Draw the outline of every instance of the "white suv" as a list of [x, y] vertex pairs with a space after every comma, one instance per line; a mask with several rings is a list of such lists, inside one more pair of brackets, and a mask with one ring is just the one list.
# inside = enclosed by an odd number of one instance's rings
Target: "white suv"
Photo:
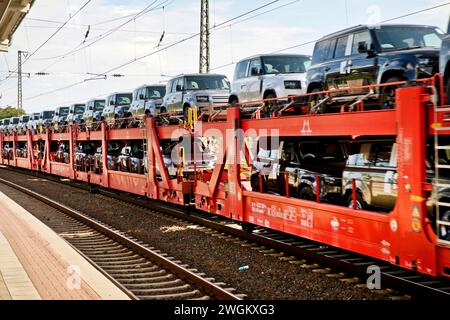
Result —
[[306, 73], [311, 64], [311, 57], [306, 55], [282, 54], [274, 54], [270, 55], [260, 55], [247, 58], [239, 62], [236, 66], [229, 103], [233, 104], [266, 99], [280, 98], [298, 95], [306, 93]]
[[226, 105], [230, 92], [230, 85], [226, 76], [217, 74], [188, 74], [177, 76], [169, 81], [166, 87], [166, 93], [159, 113], [165, 113], [170, 112], [183, 114], [186, 118], [188, 109], [196, 107], [199, 114], [210, 106], [221, 106]]

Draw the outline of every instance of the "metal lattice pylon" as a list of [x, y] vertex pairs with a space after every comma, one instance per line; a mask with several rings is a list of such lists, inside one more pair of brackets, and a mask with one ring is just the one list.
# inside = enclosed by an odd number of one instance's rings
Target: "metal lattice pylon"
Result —
[[201, 13], [200, 36], [200, 54], [199, 73], [209, 73], [210, 69], [210, 41], [209, 18], [209, 0], [201, 0]]
[[22, 51], [18, 51], [18, 104], [17, 106], [18, 110], [22, 110], [23, 109], [23, 105], [22, 86]]

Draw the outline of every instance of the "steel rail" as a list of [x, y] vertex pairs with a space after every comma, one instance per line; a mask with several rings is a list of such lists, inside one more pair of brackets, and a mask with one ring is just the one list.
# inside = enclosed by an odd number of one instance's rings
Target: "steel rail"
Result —
[[[37, 173], [48, 180], [58, 183], [92, 192], [97, 192], [101, 195], [115, 199], [124, 203], [130, 204], [192, 223], [223, 233], [294, 256], [310, 260], [364, 279], [369, 277], [368, 267], [375, 266], [380, 268], [381, 283], [384, 289], [390, 287], [401, 290], [418, 298], [433, 299], [450, 299], [450, 280], [424, 275], [414, 271], [405, 269], [371, 257], [334, 247], [310, 240], [279, 232], [274, 230], [258, 227], [252, 233], [236, 228], [233, 221], [223, 217], [211, 215], [188, 206], [184, 207], [142, 198], [132, 194], [114, 190], [104, 189], [97, 186], [88, 185], [83, 183], [62, 181], [48, 174]], [[17, 173], [18, 169], [7, 168], [7, 170]], [[32, 175], [28, 172], [19, 169], [24, 175]]]
[[[192, 269], [189, 269], [175, 262], [173, 258], [168, 257], [139, 243], [134, 239], [127, 236], [118, 231], [111, 228], [67, 206], [29, 189], [7, 180], [0, 178], [0, 183], [15, 189], [35, 199], [40, 201], [91, 228], [112, 240], [127, 248], [136, 254], [147, 259], [163, 269], [169, 271], [181, 279], [199, 289], [213, 298], [220, 300], [242, 300], [241, 296], [233, 294], [229, 288], [224, 288], [205, 278]], [[114, 283], [132, 299], [138, 299], [135, 294], [118, 280], [114, 280]], [[110, 279], [115, 279], [115, 277], [110, 275], [111, 273], [106, 270], [92, 259], [87, 260], [94, 263], [93, 265]], [[81, 245], [86, 243], [82, 241]], [[84, 251], [78, 248], [78, 251]]]

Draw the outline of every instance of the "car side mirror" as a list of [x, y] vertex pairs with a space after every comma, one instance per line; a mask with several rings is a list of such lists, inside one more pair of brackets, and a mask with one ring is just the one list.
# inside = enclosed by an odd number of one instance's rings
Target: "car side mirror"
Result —
[[179, 92], [183, 91], [183, 89], [181, 85], [177, 85], [176, 87], [176, 91]]
[[363, 42], [359, 42], [358, 45], [358, 51], [360, 54], [367, 53], [368, 53], [367, 43], [364, 40]]
[[261, 73], [259, 69], [255, 67], [252, 67], [251, 70], [251, 76], [259, 76]]
[[144, 100], [145, 98], [146, 97], [142, 94], [139, 95], [139, 100]]
[[110, 106], [113, 106], [115, 104], [114, 101], [110, 101], [109, 105], [110, 103]]

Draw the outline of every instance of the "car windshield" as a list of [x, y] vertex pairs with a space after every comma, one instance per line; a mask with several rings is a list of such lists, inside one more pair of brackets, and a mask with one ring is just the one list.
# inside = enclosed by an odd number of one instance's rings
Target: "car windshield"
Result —
[[23, 116], [22, 121], [23, 122], [28, 122], [30, 118], [28, 117], [30, 116]]
[[69, 108], [67, 107], [63, 107], [65, 108], [61, 108], [59, 112], [59, 115], [62, 116], [67, 116], [69, 113]]
[[148, 87], [146, 90], [146, 97], [149, 99], [160, 99], [164, 97], [166, 92], [166, 88], [164, 87]]
[[132, 100], [132, 95], [131, 93], [129, 94], [121, 94], [117, 95], [116, 100], [116, 105], [121, 106], [126, 105], [130, 105]]
[[264, 69], [264, 74], [276, 74], [283, 73], [287, 74], [292, 73], [305, 73], [308, 69], [311, 64], [311, 58], [306, 56], [295, 55], [291, 56], [267, 56], [262, 58]]
[[53, 118], [54, 114], [54, 111], [44, 111], [43, 114], [43, 119], [49, 119]]
[[74, 113], [77, 114], [83, 114], [85, 110], [85, 105], [83, 104], [78, 104], [80, 105], [75, 105], [74, 109]]
[[193, 77], [186, 77], [186, 90], [229, 90], [230, 86], [229, 82], [225, 76], [197, 76]]
[[104, 109], [105, 105], [105, 101], [103, 100], [98, 100], [100, 101], [95, 101], [94, 106], [94, 111], [102, 111]]
[[383, 27], [374, 30], [382, 50], [383, 51], [388, 51], [422, 47], [440, 48], [444, 34], [440, 29], [429, 27], [397, 26], [389, 26]]
[[309, 142], [305, 143], [300, 143], [300, 151], [303, 158], [310, 158], [325, 161], [338, 161], [345, 160], [346, 156], [343, 153], [340, 143], [330, 143]]
[[18, 118], [14, 118], [13, 117], [12, 124], [18, 124], [20, 119]]
[[35, 113], [33, 116], [33, 120], [39, 120], [40, 114], [39, 113]]
[[3, 121], [3, 125], [9, 125], [10, 124], [10, 120], [8, 119], [6, 119]]

